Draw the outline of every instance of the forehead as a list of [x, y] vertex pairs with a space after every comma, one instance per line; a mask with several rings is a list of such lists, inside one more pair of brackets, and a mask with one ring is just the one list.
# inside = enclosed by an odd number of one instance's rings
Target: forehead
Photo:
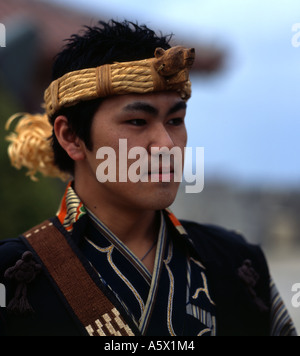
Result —
[[143, 94], [132, 94], [115, 96], [107, 98], [103, 101], [99, 108], [99, 112], [109, 111], [124, 113], [128, 112], [141, 111], [145, 111], [152, 115], [157, 114], [165, 112], [169, 112], [172, 108], [177, 111], [186, 108], [186, 102], [180, 97], [179, 93], [173, 92], [155, 92], [157, 93]]

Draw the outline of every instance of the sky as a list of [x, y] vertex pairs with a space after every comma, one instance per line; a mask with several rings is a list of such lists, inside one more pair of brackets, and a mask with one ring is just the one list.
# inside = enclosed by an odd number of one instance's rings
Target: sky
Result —
[[138, 0], [51, 0], [55, 2], [80, 9], [92, 14], [94, 19], [101, 15], [120, 20], [126, 19], [146, 24], [156, 30], [160, 30], [165, 34], [172, 33], [181, 40], [185, 39], [190, 43], [216, 45], [226, 49], [228, 53], [226, 66], [222, 73], [209, 79], [198, 75], [192, 75], [192, 97], [189, 102], [187, 117], [187, 126], [189, 137], [187, 147], [204, 147], [205, 157], [205, 177], [223, 177], [247, 184], [286, 187], [300, 187], [300, 139], [299, 87], [300, 83], [300, 0], [180, 0], [154, 0], [148, 1]]

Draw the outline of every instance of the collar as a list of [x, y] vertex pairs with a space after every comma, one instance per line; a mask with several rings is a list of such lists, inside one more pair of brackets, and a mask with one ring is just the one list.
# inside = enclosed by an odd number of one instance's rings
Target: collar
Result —
[[[73, 181], [70, 181], [67, 186], [63, 197], [58, 211], [56, 215], [63, 226], [68, 232], [72, 233], [74, 224], [84, 216], [88, 214], [88, 211], [75, 191], [72, 186]], [[186, 231], [180, 222], [169, 208], [163, 210], [164, 214], [175, 228], [180, 235], [187, 235]]]

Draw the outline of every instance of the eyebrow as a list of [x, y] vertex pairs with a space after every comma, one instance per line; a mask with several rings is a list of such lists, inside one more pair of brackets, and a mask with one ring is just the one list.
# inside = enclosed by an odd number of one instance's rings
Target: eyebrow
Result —
[[[132, 111], [141, 111], [147, 113], [151, 115], [156, 116], [159, 114], [159, 110], [155, 107], [145, 102], [136, 102], [129, 104], [123, 108], [123, 111], [129, 112]], [[167, 115], [170, 115], [177, 112], [178, 111], [187, 109], [187, 105], [185, 101], [180, 101], [177, 103], [168, 110]]]
[[130, 104], [129, 104], [123, 108], [123, 111], [129, 112], [132, 111], [140, 111], [153, 115], [153, 116], [158, 115], [158, 109], [147, 103], [143, 102], [135, 102]]
[[187, 106], [187, 105], [185, 101], [179, 101], [179, 102], [174, 105], [174, 106], [170, 108], [167, 114], [170, 115], [177, 112], [178, 111], [182, 110], [186, 110]]

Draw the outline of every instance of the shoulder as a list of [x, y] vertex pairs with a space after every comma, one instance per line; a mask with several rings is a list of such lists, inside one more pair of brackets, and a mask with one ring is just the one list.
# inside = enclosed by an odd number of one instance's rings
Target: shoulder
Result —
[[28, 250], [25, 245], [20, 238], [12, 238], [14, 239], [9, 239], [0, 241], [0, 278], [2, 278], [4, 273], [6, 269], [14, 265], [18, 259], [22, 256], [22, 254]]
[[213, 245], [219, 244], [223, 245], [224, 244], [228, 245], [245, 246], [249, 247], [251, 245], [245, 238], [242, 234], [236, 231], [227, 229], [223, 227], [215, 225], [206, 224], [202, 224], [190, 221], [184, 220], [180, 222], [187, 232], [189, 236], [195, 243], [200, 242], [206, 242]]
[[204, 260], [213, 260], [217, 263], [228, 263], [231, 265], [241, 265], [246, 260], [250, 260], [265, 271], [266, 275], [268, 275], [268, 268], [266, 259], [264, 253], [259, 245], [248, 242], [246, 238], [241, 233], [218, 226], [215, 225], [201, 224], [189, 221], [181, 221], [182, 225], [185, 229], [196, 250]]
[[270, 328], [269, 322], [270, 318], [270, 276], [267, 262], [261, 249], [258, 245], [249, 243], [242, 235], [238, 233], [219, 226], [200, 224], [188, 221], [181, 222], [187, 233], [196, 254], [205, 267], [212, 298], [217, 306], [219, 335], [268, 335]]

